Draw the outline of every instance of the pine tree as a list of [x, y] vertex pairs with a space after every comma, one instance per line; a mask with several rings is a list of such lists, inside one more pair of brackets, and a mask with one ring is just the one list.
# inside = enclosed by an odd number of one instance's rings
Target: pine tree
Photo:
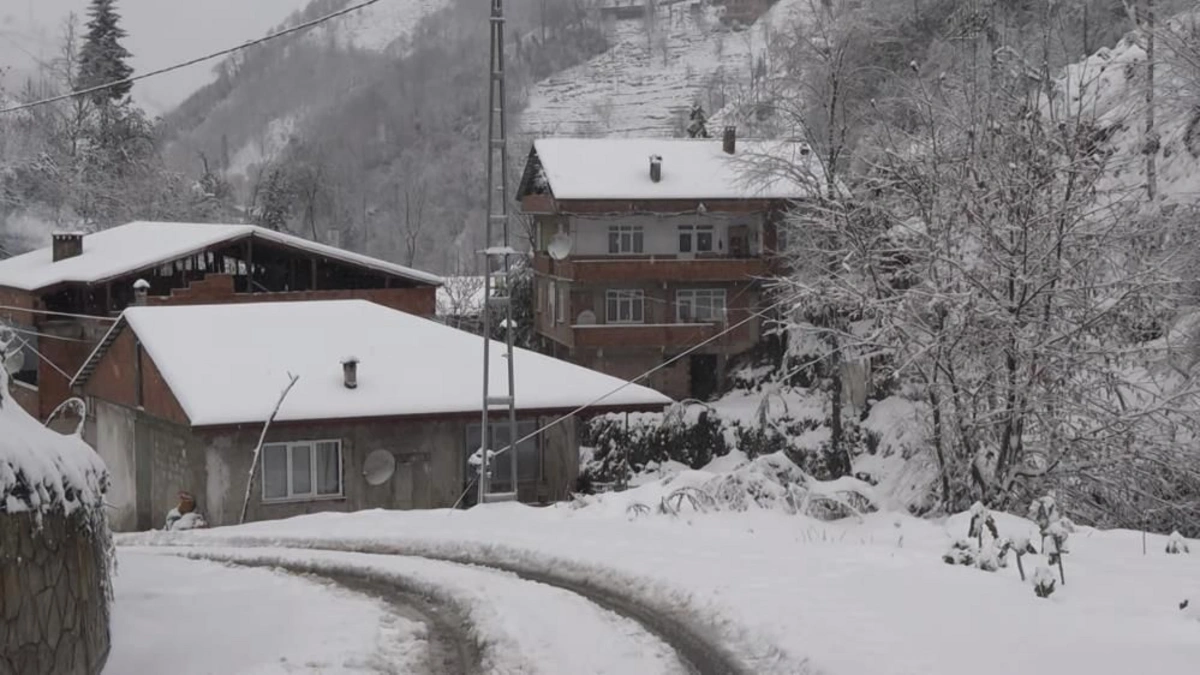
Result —
[[706, 126], [707, 122], [707, 117], [702, 107], [697, 103], [692, 106], [689, 116], [690, 123], [687, 128], [687, 133], [690, 138], [710, 138], [709, 133]]
[[[133, 73], [133, 69], [127, 62], [131, 55], [119, 42], [127, 35], [119, 25], [120, 17], [115, 8], [116, 0], [92, 0], [88, 13], [87, 34], [80, 55], [80, 86], [85, 89], [127, 80]], [[132, 88], [132, 83], [124, 82], [92, 94], [91, 98], [97, 105], [119, 101], [127, 96]]]

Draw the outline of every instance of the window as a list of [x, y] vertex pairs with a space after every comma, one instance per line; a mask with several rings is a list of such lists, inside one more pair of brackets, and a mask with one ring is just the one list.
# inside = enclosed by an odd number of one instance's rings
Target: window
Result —
[[[537, 482], [541, 475], [541, 454], [537, 436], [520, 443], [517, 447], [517, 474], [520, 482]], [[491, 492], [505, 492], [512, 491], [511, 470], [511, 457], [506, 453], [493, 458], [491, 468]], [[491, 447], [493, 451], [503, 450], [510, 442], [510, 424], [506, 421], [497, 421], [490, 424]], [[468, 425], [465, 452], [467, 459], [481, 447], [481, 424]], [[518, 439], [528, 436], [537, 430], [536, 420], [518, 421], [517, 426]], [[475, 475], [468, 465], [468, 476]]]
[[712, 252], [714, 248], [714, 227], [710, 225], [683, 225], [678, 227], [679, 239], [679, 253]]
[[343, 482], [340, 440], [264, 444], [262, 453], [263, 501], [271, 501], [343, 496]]
[[722, 289], [684, 289], [677, 291], [676, 298], [677, 320], [682, 323], [694, 323], [723, 322], [725, 318], [726, 304], [726, 291]]
[[609, 254], [639, 254], [643, 252], [644, 244], [643, 226], [625, 225], [614, 225], [609, 227], [608, 233], [609, 239]]
[[644, 323], [644, 292], [640, 290], [608, 290], [606, 296], [606, 323]]

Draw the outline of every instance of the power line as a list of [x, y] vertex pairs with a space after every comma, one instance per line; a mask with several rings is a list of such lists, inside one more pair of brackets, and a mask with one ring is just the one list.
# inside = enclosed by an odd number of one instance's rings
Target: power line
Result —
[[335, 18], [357, 11], [380, 2], [380, 0], [365, 0], [365, 1], [263, 37], [167, 67], [100, 85], [11, 107], [0, 109], [0, 114], [15, 112], [65, 100], [79, 97], [132, 83], [185, 68], [228, 55], [285, 36], [306, 30]]
[[[619, 386], [561, 416], [532, 432], [510, 443], [502, 449], [493, 453], [493, 458], [501, 455], [588, 409], [597, 405], [606, 399], [643, 380], [689, 355], [727, 335], [756, 319], [764, 317], [776, 309], [794, 300], [794, 297], [784, 297], [768, 306], [752, 313], [748, 316], [658, 365], [623, 383]], [[475, 477], [455, 503], [455, 509], [460, 504], [475, 483]], [[483, 454], [490, 451], [486, 448], [481, 448]]]
[[71, 313], [32, 309], [23, 307], [0, 305], [0, 310], [7, 310], [15, 312], [22, 312], [31, 314], [83, 319], [99, 321], [115, 322], [119, 320], [118, 318]]

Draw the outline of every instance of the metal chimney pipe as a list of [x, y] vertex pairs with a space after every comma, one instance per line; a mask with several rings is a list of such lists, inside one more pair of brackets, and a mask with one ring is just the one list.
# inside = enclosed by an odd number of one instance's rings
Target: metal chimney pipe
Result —
[[661, 167], [662, 159], [660, 155], [650, 155], [650, 177], [653, 182], [657, 183], [661, 181], [662, 171]]
[[150, 288], [150, 284], [144, 279], [139, 279], [133, 283], [134, 297], [134, 306], [144, 306], [147, 304], [148, 292]]
[[356, 357], [351, 356], [342, 361], [344, 381], [344, 386], [348, 389], [357, 389], [357, 365], [359, 362]]
[[731, 155], [735, 154], [736, 146], [736, 127], [732, 126], [727, 126], [724, 128], [722, 144], [724, 153]]

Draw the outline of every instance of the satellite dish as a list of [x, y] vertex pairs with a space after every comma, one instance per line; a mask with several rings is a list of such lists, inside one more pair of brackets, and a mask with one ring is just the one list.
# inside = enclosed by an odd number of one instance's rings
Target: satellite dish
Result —
[[376, 450], [369, 454], [365, 460], [363, 467], [363, 476], [367, 483], [373, 486], [382, 485], [390, 480], [395, 473], [396, 461], [392, 453], [386, 450]]
[[583, 310], [578, 316], [576, 322], [579, 325], [595, 325], [597, 320], [596, 314], [590, 310]]
[[563, 260], [571, 254], [573, 246], [571, 237], [565, 233], [558, 233], [552, 238], [547, 247], [547, 251], [552, 258], [556, 260]]
[[24, 369], [25, 361], [25, 351], [19, 348], [16, 351], [3, 354], [1, 359], [5, 368], [9, 375], [14, 375]]

